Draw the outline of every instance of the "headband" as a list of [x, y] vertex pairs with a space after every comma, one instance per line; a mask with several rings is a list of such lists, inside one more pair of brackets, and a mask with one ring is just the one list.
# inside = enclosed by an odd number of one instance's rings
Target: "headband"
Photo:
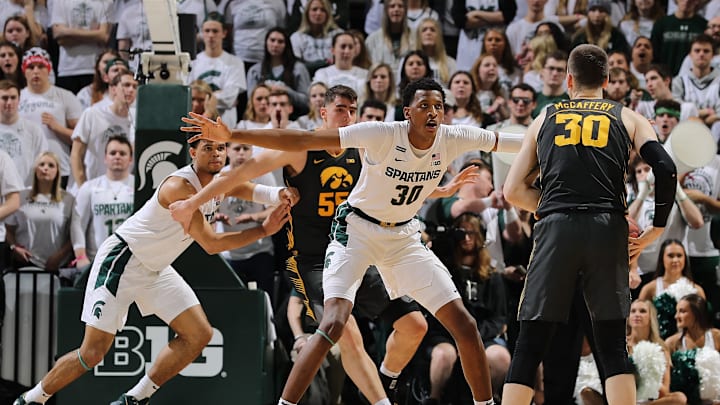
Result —
[[52, 70], [52, 66], [51, 62], [47, 59], [40, 55], [31, 55], [23, 58], [22, 68], [23, 74], [31, 64], [40, 64], [46, 67], [50, 71]]
[[672, 109], [665, 107], [660, 107], [655, 110], [655, 115], [657, 116], [662, 114], [666, 114], [676, 118], [679, 120], [680, 118], [680, 111], [673, 109]]

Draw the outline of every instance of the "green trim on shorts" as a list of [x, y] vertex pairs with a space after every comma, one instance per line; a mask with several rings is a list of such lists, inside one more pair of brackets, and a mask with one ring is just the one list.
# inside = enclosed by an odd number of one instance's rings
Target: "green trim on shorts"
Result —
[[345, 201], [337, 207], [336, 214], [331, 226], [330, 235], [331, 239], [336, 241], [340, 243], [344, 246], [347, 246], [348, 239], [346, 218], [348, 214], [352, 212], [347, 203]]
[[119, 285], [120, 279], [125, 269], [125, 267], [131, 258], [132, 254], [126, 242], [121, 240], [118, 244], [114, 246], [102, 262], [95, 285], [95, 289], [105, 286], [112, 295], [116, 296]]

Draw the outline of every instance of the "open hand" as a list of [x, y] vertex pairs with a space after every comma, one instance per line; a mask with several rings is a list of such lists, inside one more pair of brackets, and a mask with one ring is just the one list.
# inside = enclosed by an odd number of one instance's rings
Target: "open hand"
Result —
[[263, 221], [262, 226], [264, 230], [266, 235], [272, 235], [278, 232], [283, 226], [290, 218], [290, 207], [287, 203], [283, 203], [274, 209], [272, 213]]
[[442, 193], [439, 195], [436, 194], [432, 197], [438, 198], [451, 196], [457, 192], [462, 185], [475, 182], [479, 179], [478, 167], [473, 165], [467, 167], [454, 176], [449, 182], [442, 186], [436, 187], [436, 193]]
[[222, 120], [219, 116], [216, 122], [197, 113], [189, 112], [189, 117], [182, 117], [181, 120], [191, 126], [180, 127], [181, 132], [192, 132], [196, 134], [189, 139], [187, 143], [191, 143], [201, 139], [218, 142], [225, 143], [230, 141], [232, 134], [230, 130], [222, 121]]
[[628, 241], [628, 246], [630, 263], [635, 263], [641, 252], [646, 247], [659, 237], [663, 232], [665, 228], [656, 228], [651, 225], [646, 228], [637, 238], [630, 237]]

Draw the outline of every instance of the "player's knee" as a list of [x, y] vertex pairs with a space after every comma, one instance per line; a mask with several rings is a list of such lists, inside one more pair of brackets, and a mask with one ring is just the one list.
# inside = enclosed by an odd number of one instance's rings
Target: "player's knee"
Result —
[[107, 351], [102, 348], [95, 346], [84, 346], [79, 349], [79, 354], [81, 362], [84, 363], [83, 367], [89, 368], [93, 368], [103, 360], [105, 355]]
[[196, 338], [196, 342], [198, 346], [205, 347], [209, 343], [213, 336], [214, 331], [212, 327], [209, 323], [205, 323], [202, 327], [199, 327], [196, 333], [197, 334]]
[[431, 362], [437, 367], [444, 369], [451, 369], [454, 365], [457, 360], [458, 355], [456, 349], [452, 345], [445, 343], [440, 343], [434, 347], [431, 353]]
[[491, 368], [497, 371], [507, 371], [510, 365], [511, 361], [511, 357], [509, 351], [501, 345], [494, 345], [486, 348], [486, 355], [489, 364]]
[[428, 329], [428, 323], [419, 311], [414, 311], [403, 316], [396, 322], [394, 326], [397, 331], [402, 333], [404, 337], [414, 337], [421, 339], [424, 337]]
[[625, 325], [625, 320], [609, 320], [605, 321], [595, 321], [593, 326], [598, 354], [605, 370], [606, 378], [612, 377], [616, 375], [632, 373], [632, 366], [628, 357], [626, 348]]

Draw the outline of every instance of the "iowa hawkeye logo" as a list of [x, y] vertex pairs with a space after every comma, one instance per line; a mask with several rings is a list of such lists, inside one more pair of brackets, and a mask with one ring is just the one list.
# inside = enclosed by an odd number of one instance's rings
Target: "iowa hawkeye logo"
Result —
[[320, 174], [321, 186], [336, 190], [342, 188], [350, 188], [354, 183], [354, 178], [345, 168], [337, 166], [332, 166], [324, 169]]

